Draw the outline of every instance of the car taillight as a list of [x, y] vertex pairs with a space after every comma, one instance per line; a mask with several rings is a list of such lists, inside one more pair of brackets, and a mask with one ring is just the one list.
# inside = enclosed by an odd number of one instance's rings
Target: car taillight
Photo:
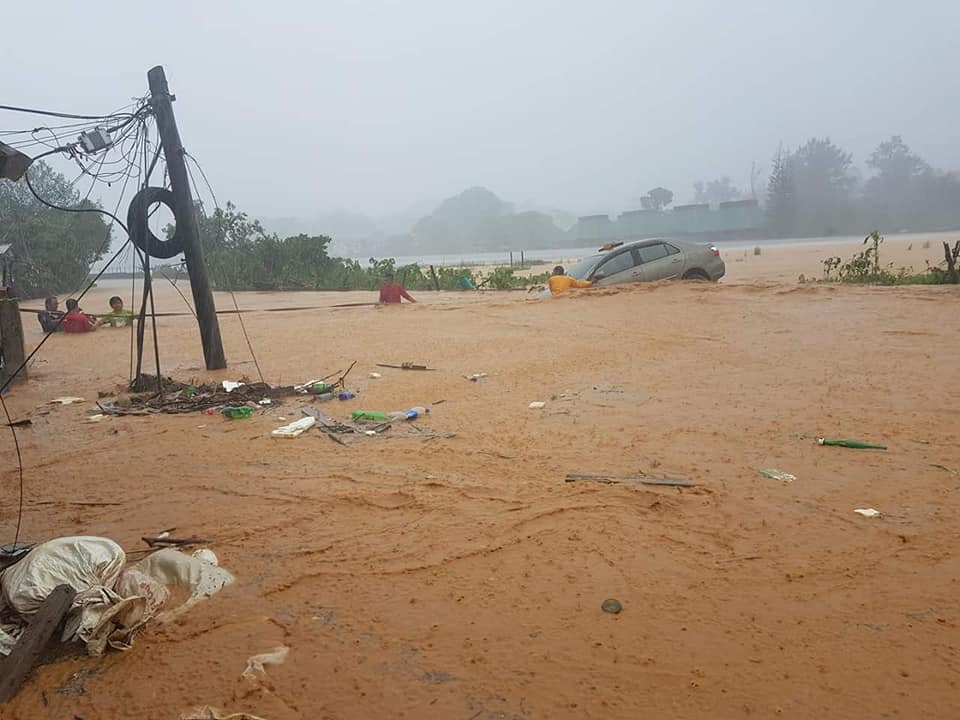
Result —
[[710, 249], [714, 255], [714, 256], [719, 257], [720, 253], [719, 249], [715, 246], [711, 245]]

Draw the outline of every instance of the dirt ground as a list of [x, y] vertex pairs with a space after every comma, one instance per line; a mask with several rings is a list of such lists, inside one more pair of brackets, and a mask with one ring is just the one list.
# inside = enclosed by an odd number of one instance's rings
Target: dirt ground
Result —
[[[423, 424], [457, 434], [450, 439], [372, 439], [344, 448], [316, 431], [291, 441], [271, 439], [271, 429], [300, 415], [294, 401], [237, 422], [200, 414], [87, 420], [97, 397], [129, 379], [130, 333], [122, 330], [50, 338], [26, 382], [6, 396], [13, 417], [34, 419], [19, 435], [25, 462], [24, 538], [34, 540], [73, 534], [105, 535], [135, 550], [142, 535], [168, 528], [205, 537], [238, 582], [170, 624], [146, 627], [130, 652], [47, 664], [0, 714], [0, 719], [173, 720], [199, 704], [274, 720], [389, 718], [519, 719], [536, 718], [955, 718], [960, 716], [960, 534], [960, 424], [958, 287], [885, 288], [796, 285], [798, 273], [819, 274], [818, 258], [777, 248], [729, 265], [723, 284], [673, 283], [576, 292], [542, 301], [521, 293], [419, 293], [416, 306], [329, 308], [370, 299], [369, 294], [239, 294], [241, 308], [328, 306], [308, 311], [246, 314], [246, 328], [267, 382], [290, 383], [334, 372], [358, 360], [348, 384], [361, 392], [356, 400], [319, 406], [342, 418], [354, 409], [434, 408]], [[222, 316], [229, 370], [206, 373], [192, 317], [163, 318], [159, 324], [162, 367], [180, 380], [257, 378], [236, 317]], [[693, 479], [698, 487], [679, 489], [564, 481], [566, 473], [651, 474]], [[18, 479], [9, 434], [3, 432], [0, 525], [12, 540]], [[289, 658], [256, 682], [240, 678], [248, 656], [289, 645]], [[881, 441], [887, 452], [820, 447], [816, 436]], [[377, 369], [375, 363], [427, 362], [435, 373]], [[184, 304], [168, 286], [159, 290], [159, 310], [180, 311]], [[117, 288], [107, 283], [82, 304], [95, 312]], [[764, 467], [796, 474], [792, 484], [761, 477]], [[79, 395], [86, 403], [50, 407], [49, 399]], [[618, 616], [600, 610], [608, 597], [623, 604]], [[854, 508], [882, 510], [879, 520], [860, 517]], [[28, 343], [42, 337], [28, 318]], [[488, 372], [477, 384], [462, 376]]]

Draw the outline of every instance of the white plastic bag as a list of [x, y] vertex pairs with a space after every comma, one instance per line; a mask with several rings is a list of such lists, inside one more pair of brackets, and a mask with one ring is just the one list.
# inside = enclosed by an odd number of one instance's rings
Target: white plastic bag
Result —
[[21, 560], [3, 572], [0, 583], [5, 601], [22, 616], [29, 617], [36, 613], [43, 602], [58, 585], [65, 584], [71, 586], [77, 594], [72, 607], [79, 607], [89, 593], [96, 596], [98, 588], [112, 588], [125, 564], [125, 554], [118, 544], [107, 538], [82, 536], [57, 538], [36, 546]]
[[[235, 580], [232, 574], [212, 563], [190, 556], [171, 548], [166, 548], [153, 553], [134, 567], [141, 572], [163, 585], [184, 587], [190, 589], [190, 596], [184, 604], [178, 607], [158, 614], [155, 618], [161, 622], [172, 620], [198, 602], [218, 592]], [[211, 552], [203, 555], [216, 561], [216, 556]]]
[[169, 597], [169, 590], [155, 579], [147, 575], [138, 568], [134, 566], [125, 569], [120, 575], [115, 587], [116, 593], [122, 598], [143, 597], [146, 603], [145, 611], [146, 617], [152, 617], [160, 610]]

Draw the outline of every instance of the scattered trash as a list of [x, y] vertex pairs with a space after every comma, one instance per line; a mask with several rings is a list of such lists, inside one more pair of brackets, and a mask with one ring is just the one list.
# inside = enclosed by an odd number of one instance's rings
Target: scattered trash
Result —
[[628, 477], [616, 476], [571, 473], [566, 475], [565, 482], [586, 481], [590, 481], [613, 484], [618, 483], [633, 483], [645, 485], [650, 485], [684, 487], [694, 487], [698, 484], [688, 480], [663, 477], [637, 476]]
[[370, 372], [368, 376], [372, 379], [380, 379], [382, 378], [382, 374], [377, 372]]
[[353, 399], [356, 397], [355, 393], [347, 391], [339, 393], [338, 398], [341, 401], [345, 401]]
[[528, 406], [529, 409], [540, 409], [545, 408], [547, 402], [539, 401], [533, 401]]
[[482, 379], [488, 377], [488, 373], [474, 373], [470, 375], [465, 375], [464, 378], [472, 382], [477, 382]]
[[763, 476], [772, 479], [779, 480], [786, 483], [793, 482], [798, 478], [795, 475], [774, 469], [763, 469], [758, 472]]
[[318, 429], [338, 444], [347, 445], [358, 440], [375, 437], [416, 438], [424, 440], [453, 437], [455, 434], [434, 430], [417, 423], [403, 421], [424, 415], [430, 411], [426, 408], [416, 407], [406, 411], [390, 414], [377, 411], [359, 410], [352, 413], [351, 420], [343, 422], [325, 415], [313, 408], [303, 408], [302, 413], [316, 418]]
[[90, 415], [85, 419], [89, 422], [99, 422], [103, 420], [107, 416], [101, 413]]
[[241, 676], [247, 679], [255, 679], [257, 675], [265, 673], [265, 665], [278, 665], [283, 663], [289, 654], [290, 648], [286, 646], [279, 646], [268, 652], [256, 655], [248, 658], [246, 667]]
[[306, 389], [309, 394], [323, 394], [331, 392], [333, 390], [334, 386], [325, 382], [316, 382], [308, 386]]
[[842, 439], [838, 439], [818, 438], [816, 442], [820, 445], [841, 447], [857, 449], [867, 449], [888, 450], [887, 446], [879, 445], [856, 440]]
[[7, 427], [13, 427], [11, 428], [30, 426], [32, 425], [32, 420], [28, 418], [26, 419], [22, 419], [6, 423]]
[[603, 601], [601, 608], [604, 612], [612, 614], [619, 614], [622, 610], [622, 605], [618, 600], [610, 598]]
[[272, 404], [272, 402], [269, 398], [265, 398], [258, 401], [258, 404], [264, 406]]
[[882, 516], [881, 512], [873, 508], [858, 508], [853, 511], [862, 516], [869, 518], [878, 518]]
[[252, 417], [252, 409], [248, 406], [228, 406], [222, 408], [220, 412], [227, 418], [232, 420]]
[[[245, 383], [238, 381], [233, 381], [225, 380], [221, 383], [224, 390], [229, 393], [245, 385]], [[197, 388], [189, 385], [186, 389], [188, 396], [191, 396], [197, 392]], [[193, 393], [189, 392], [192, 387]]]
[[271, 434], [273, 437], [286, 438], [293, 438], [302, 434], [316, 424], [316, 418], [308, 415], [287, 425], [274, 429]]
[[73, 404], [79, 402], [84, 402], [84, 398], [80, 397], [67, 396], [55, 398], [49, 402], [51, 404], [55, 404], [68, 405]]
[[168, 378], [164, 382], [162, 395], [157, 395], [155, 386], [148, 392], [129, 395], [112, 402], [102, 401], [96, 403], [102, 413], [112, 415], [147, 415], [156, 413], [175, 414], [194, 412], [218, 413], [225, 406], [237, 407], [246, 403], [255, 406], [264, 399], [270, 399], [272, 405], [282, 398], [297, 395], [293, 386], [273, 386], [258, 382], [244, 382], [227, 393], [222, 383], [199, 385], [180, 383]]

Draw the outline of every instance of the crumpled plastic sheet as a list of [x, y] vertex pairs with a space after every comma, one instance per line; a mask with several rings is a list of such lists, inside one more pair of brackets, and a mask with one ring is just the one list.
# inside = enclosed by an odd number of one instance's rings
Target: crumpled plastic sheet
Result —
[[[115, 542], [106, 538], [81, 536], [57, 538], [36, 546], [21, 560], [4, 571], [0, 577], [3, 601], [22, 618], [28, 619], [37, 612], [45, 599], [58, 585], [65, 584], [74, 588], [76, 594], [67, 618], [62, 638], [64, 642], [76, 640], [86, 643], [89, 654], [100, 655], [112, 640], [118, 648], [126, 647], [129, 636], [142, 619], [142, 603], [130, 602], [119, 610], [111, 609], [120, 598], [111, 590], [125, 563], [125, 553]], [[0, 653], [8, 655], [14, 646], [0, 636]]]
[[241, 676], [246, 679], [256, 679], [259, 674], [265, 674], [265, 665], [278, 665], [283, 663], [289, 654], [290, 648], [286, 646], [279, 646], [270, 651], [252, 656], [248, 658], [246, 667]]
[[265, 720], [264, 718], [243, 712], [227, 714], [216, 708], [209, 706], [200, 706], [181, 714], [179, 720]]
[[[53, 589], [62, 583], [72, 586], [77, 593], [65, 624], [62, 641], [67, 642], [76, 640], [85, 643], [89, 654], [99, 656], [109, 647], [120, 650], [129, 649], [133, 633], [152, 617], [160, 621], [172, 620], [200, 601], [214, 594], [234, 581], [233, 575], [218, 566], [216, 556], [209, 550], [192, 557], [174, 549], [160, 550], [122, 572], [125, 561], [124, 551], [111, 539], [95, 537], [68, 537], [55, 539], [37, 546], [23, 559], [0, 574], [0, 609], [5, 605], [25, 621], [0, 625], [0, 655], [9, 654], [26, 623]], [[186, 587], [191, 594], [182, 606], [165, 611], [159, 610], [169, 597], [168, 585]]]
[[198, 602], [209, 597], [235, 581], [234, 575], [203, 558], [217, 560], [213, 553], [194, 556], [187, 555], [175, 549], [167, 548], [153, 553], [134, 567], [163, 585], [184, 587], [190, 590], [190, 597], [179, 607], [158, 613], [155, 618], [161, 622], [167, 622], [174, 619]]

